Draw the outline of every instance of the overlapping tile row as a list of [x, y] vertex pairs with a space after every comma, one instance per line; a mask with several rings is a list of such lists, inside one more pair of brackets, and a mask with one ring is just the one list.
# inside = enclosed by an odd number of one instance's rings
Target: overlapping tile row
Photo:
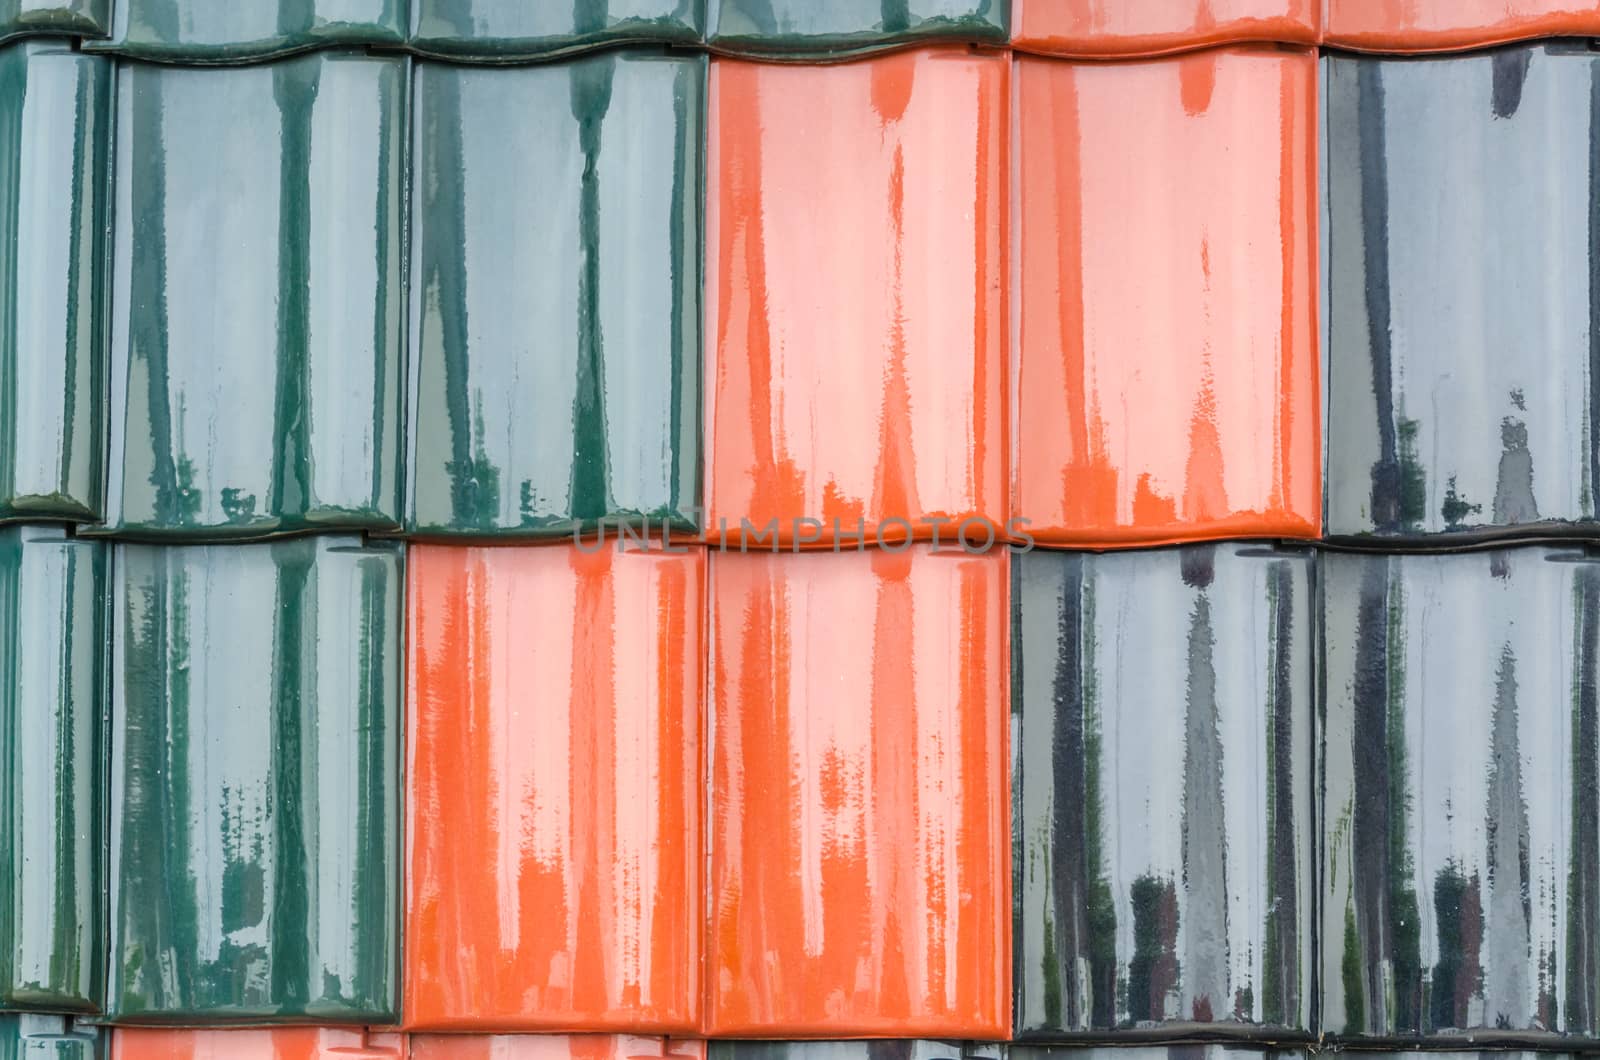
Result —
[[1236, 43], [1320, 44], [1369, 52], [1420, 53], [1478, 48], [1527, 39], [1600, 34], [1600, 6], [1589, 0], [1144, 0], [1136, 4], [1110, 0], [574, 0], [570, 3], [528, 3], [523, 0], [265, 0], [241, 5], [215, 0], [3, 0], [0, 4], [0, 40], [27, 35], [75, 36], [94, 50], [159, 61], [208, 64], [252, 62], [316, 48], [358, 45], [471, 62], [535, 62], [617, 45], [660, 44], [708, 49], [728, 54], [807, 62], [833, 61], [889, 49], [943, 42], [1013, 46], [1034, 53], [1089, 59], [1146, 57]]

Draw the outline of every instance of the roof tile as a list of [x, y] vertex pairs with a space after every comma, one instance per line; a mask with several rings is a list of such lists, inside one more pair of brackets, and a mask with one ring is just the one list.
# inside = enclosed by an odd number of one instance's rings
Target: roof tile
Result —
[[0, 518], [95, 520], [100, 517], [105, 444], [105, 231], [108, 219], [107, 175], [114, 74], [111, 62], [78, 53], [64, 40], [29, 40], [0, 48], [0, 244], [6, 251], [0, 258]]
[[420, 63], [417, 70], [413, 242], [411, 485], [408, 528], [421, 535], [552, 536], [619, 522], [698, 530], [700, 501], [701, 146], [706, 59], [644, 51], [617, 51], [553, 64], [494, 69]]
[[115, 564], [111, 834], [111, 948], [108, 1014], [125, 1023], [393, 1023], [398, 1015], [400, 656], [401, 545], [362, 545], [358, 539], [328, 535], [249, 545], [187, 546], [118, 545]]
[[705, 552], [623, 551], [608, 544], [592, 552], [572, 546], [487, 549], [417, 545], [409, 554], [406, 1026], [449, 1031], [561, 1030], [691, 1032], [698, 1027], [700, 995], [702, 643]]

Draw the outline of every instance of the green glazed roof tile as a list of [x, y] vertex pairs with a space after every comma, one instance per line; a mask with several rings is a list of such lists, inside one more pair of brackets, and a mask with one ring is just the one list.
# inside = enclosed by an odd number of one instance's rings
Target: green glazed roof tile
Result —
[[302, 50], [333, 45], [401, 45], [405, 42], [406, 0], [117, 0], [110, 39], [85, 45], [131, 57], [186, 63], [227, 63], [281, 56]]
[[108, 1014], [119, 1022], [185, 1024], [292, 1022], [387, 1024], [397, 1019], [401, 544], [363, 546], [356, 537], [320, 536], [246, 545], [174, 547], [123, 544], [117, 548], [111, 796], [111, 963]]
[[402, 152], [409, 60], [332, 50], [250, 67], [202, 69], [127, 63], [119, 69], [111, 365], [111, 453], [105, 529], [144, 536], [191, 539], [246, 538], [307, 529], [398, 529], [402, 384]]
[[934, 41], [961, 41], [1002, 45], [1008, 41], [1010, 0], [709, 0], [708, 40], [714, 49], [733, 54], [809, 60], [846, 57], [853, 54]]
[[0, 0], [0, 41], [26, 35], [71, 35], [104, 36], [109, 32], [111, 0]]
[[695, 529], [700, 498], [700, 218], [704, 57], [616, 51], [549, 65], [494, 69], [421, 63], [417, 70], [413, 189], [411, 476], [408, 528], [422, 535], [555, 536], [616, 519]]
[[105, 439], [104, 266], [107, 155], [114, 69], [109, 61], [75, 52], [67, 41], [38, 39], [0, 47], [0, 518], [95, 520], [100, 516]]
[[618, 43], [648, 43], [697, 44], [702, 38], [704, 0], [564, 0], [558, 3], [523, 0], [413, 0], [411, 46], [419, 53], [451, 58], [498, 61], [545, 58]]
[[60, 529], [12, 526], [0, 530], [0, 1009], [95, 1012], [103, 985], [104, 771], [108, 747], [107, 645], [109, 629], [106, 589], [109, 545], [69, 537]]
[[96, 1029], [70, 1025], [62, 1016], [0, 1014], [0, 1060], [100, 1060], [105, 1054], [104, 1033]]

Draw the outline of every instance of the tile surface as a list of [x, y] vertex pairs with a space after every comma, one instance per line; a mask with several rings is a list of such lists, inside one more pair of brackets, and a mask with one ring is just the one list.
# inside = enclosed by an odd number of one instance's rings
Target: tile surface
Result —
[[711, 648], [710, 885], [706, 1036], [832, 1037], [866, 1035], [1002, 1038], [1009, 1032], [1009, 836], [1006, 791], [1006, 555], [973, 556], [916, 546], [905, 552], [770, 555], [713, 553], [710, 579]]
[[1316, 59], [1311, 51], [1240, 47], [1143, 62], [1092, 64], [1018, 58], [1017, 351], [1013, 512], [1041, 542], [1106, 547], [1223, 537], [1314, 537], [1320, 524], [1319, 397], [1316, 334]]
[[110, 529], [169, 538], [249, 537], [303, 529], [398, 529], [403, 352], [401, 249], [407, 60], [345, 52], [322, 52], [263, 65], [215, 70], [128, 64], [118, 78], [110, 485], [106, 516]]
[[713, 391], [708, 409], [708, 534], [738, 541], [743, 519], [759, 530], [772, 522], [783, 541], [865, 531], [868, 540], [931, 534], [928, 516], [1004, 525], [1003, 423], [1007, 57], [934, 47], [845, 65], [800, 67], [721, 60], [712, 63], [708, 164], [707, 373]]
[[1326, 38], [1329, 45], [1378, 52], [1420, 52], [1477, 47], [1539, 37], [1600, 35], [1600, 3], [1595, 0], [1404, 0], [1400, 2], [1376, 2], [1372, 0], [1327, 0]]
[[1600, 112], [1600, 57], [1580, 46], [1556, 43], [1446, 59], [1394, 60], [1330, 57], [1326, 62], [1328, 161], [1328, 534], [1395, 542], [1560, 530], [1594, 518], [1596, 340], [1595, 245], [1600, 222], [1593, 152]]
[[418, 545], [409, 552], [407, 879], [405, 1020], [411, 1028], [460, 1031], [545, 1030], [694, 1031], [698, 1025], [700, 992], [702, 641], [705, 553], [623, 552], [609, 545], [589, 554], [577, 547], [469, 548]]
[[108, 546], [68, 537], [59, 529], [10, 527], [0, 530], [0, 740], [0, 1009], [31, 1009], [60, 1012], [95, 1012], [99, 1007], [104, 977], [105, 766], [109, 749], [109, 693], [106, 643], [109, 635]]
[[401, 546], [362, 545], [356, 537], [323, 536], [252, 545], [173, 547], [122, 545], [116, 551], [111, 798], [111, 962], [108, 1012], [120, 1021], [179, 1024], [280, 1021], [387, 1024], [397, 1018], [401, 591]]
[[104, 1033], [92, 1028], [69, 1026], [62, 1017], [46, 1015], [20, 1015], [0, 1013], [0, 1060], [100, 1060], [104, 1055]]
[[577, 1035], [419, 1035], [411, 1036], [411, 1060], [706, 1060], [705, 1042], [701, 1041], [593, 1034]]
[[413, 13], [411, 46], [421, 53], [459, 59], [502, 61], [547, 57], [616, 44], [654, 42], [690, 45], [701, 41], [705, 0], [575, 0], [559, 3], [518, 0], [411, 0]]
[[400, 45], [406, 40], [406, 0], [113, 0], [115, 9], [110, 39], [89, 43], [89, 47], [138, 58], [187, 63], [231, 62], [278, 57], [298, 51], [340, 45]]
[[27, 35], [78, 35], [103, 36], [109, 32], [111, 0], [0, 0], [0, 41]]
[[359, 1029], [280, 1028], [268, 1030], [176, 1030], [119, 1028], [111, 1033], [110, 1060], [404, 1060], [410, 1053], [404, 1035], [365, 1032]]
[[1227, 1035], [1279, 1042], [1311, 1035], [1315, 876], [1312, 753], [1315, 632], [1312, 553], [1225, 543], [1106, 555], [1034, 551], [1013, 560], [1012, 695], [1016, 832], [1015, 1033], [1026, 1039], [1088, 1034], [1111, 1039]]
[[1013, 42], [1017, 49], [1051, 55], [1089, 57], [1150, 56], [1224, 44], [1255, 41], [1314, 44], [1319, 40], [1321, 0], [1013, 0]]
[[708, 38], [712, 48], [735, 54], [777, 56], [802, 60], [845, 55], [919, 43], [946, 41], [1006, 44], [1009, 24], [1009, 0], [706, 0], [710, 22]]
[[556, 64], [502, 70], [420, 63], [417, 90], [412, 332], [413, 370], [410, 529], [422, 535], [551, 536], [592, 528], [602, 521], [697, 529], [700, 500], [701, 133], [706, 59], [646, 53], [612, 52]]
[[75, 52], [68, 41], [41, 39], [0, 47], [0, 518], [94, 520], [101, 512], [105, 440], [105, 295], [104, 234], [108, 218], [106, 181], [114, 70], [110, 61]]
[[1496, 551], [1401, 557], [1330, 553], [1323, 558], [1327, 655], [1323, 777], [1325, 828], [1321, 1011], [1325, 1031], [1343, 1040], [1486, 1046], [1505, 1041], [1593, 1046], [1600, 1028], [1600, 833], [1595, 826], [1600, 789], [1600, 559], [1575, 549], [1531, 547]]

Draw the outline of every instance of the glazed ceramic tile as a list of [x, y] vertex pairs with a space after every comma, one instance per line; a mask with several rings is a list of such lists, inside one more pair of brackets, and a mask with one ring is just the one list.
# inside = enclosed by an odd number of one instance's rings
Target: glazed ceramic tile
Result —
[[706, 1060], [705, 1041], [591, 1034], [575, 1035], [419, 1035], [411, 1036], [411, 1060]]
[[700, 499], [700, 144], [706, 60], [640, 52], [610, 52], [562, 63], [502, 70], [420, 63], [417, 76], [414, 193], [412, 474], [409, 527], [422, 535], [564, 535], [606, 522], [697, 530]]
[[[1065, 1045], [1038, 1045], [1017, 1043], [1006, 1047], [1007, 1060], [1307, 1060], [1311, 1054], [1302, 1049], [1263, 1049], [1231, 1044], [1205, 1044], [1132, 1046], [1087, 1048]], [[1439, 1060], [1467, 1060], [1467, 1057], [1450, 1057], [1446, 1054]], [[1508, 1054], [1504, 1060], [1534, 1060]], [[1572, 1060], [1552, 1056], [1549, 1060]]]
[[708, 1060], [975, 1060], [990, 1055], [983, 1047], [964, 1042], [905, 1039], [878, 1039], [850, 1041], [715, 1041], [708, 1043]]
[[247, 68], [203, 69], [126, 64], [118, 76], [110, 484], [106, 515], [109, 528], [141, 535], [194, 538], [250, 537], [303, 529], [398, 529], [402, 351], [401, 222], [408, 61], [356, 53], [324, 52]]
[[786, 542], [827, 542], [849, 536], [928, 539], [939, 518], [947, 542], [963, 520], [1004, 529], [1003, 418], [1006, 148], [1009, 57], [938, 47], [832, 67], [713, 61], [709, 137], [707, 336], [709, 537], [738, 541], [745, 525]]
[[0, 1060], [100, 1060], [104, 1056], [103, 1033], [95, 1029], [75, 1026], [59, 1015], [9, 1015], [0, 1013]]
[[727, 53], [804, 59], [846, 55], [925, 42], [946, 41], [1006, 44], [1009, 22], [1009, 0], [706, 0], [710, 22], [708, 39], [713, 48]]
[[608, 545], [591, 553], [571, 545], [518, 548], [413, 547], [409, 557], [407, 876], [405, 1022], [413, 1029], [458, 1031], [533, 1030], [694, 1031], [698, 1025], [701, 903], [701, 686], [704, 552], [622, 551]]
[[1521, 548], [1501, 551], [1404, 556], [1325, 555], [1323, 562], [1326, 654], [1322, 787], [1325, 793], [1321, 968], [1323, 1029], [1345, 1041], [1486, 1047], [1505, 1042], [1592, 1047], [1600, 1036], [1600, 828], [1600, 665], [1600, 558], [1575, 549]]
[[1280, 1041], [1310, 1038], [1311, 1024], [1315, 820], [1312, 811], [1314, 630], [1312, 553], [1224, 543], [1106, 555], [1036, 551], [1013, 558], [1012, 694], [1016, 831], [1015, 1032], [1019, 1038], [1096, 1037], [1105, 1040], [1222, 1035]]
[[1596, 296], [1591, 275], [1600, 206], [1591, 157], [1600, 105], [1600, 56], [1578, 45], [1555, 44], [1445, 59], [1395, 60], [1330, 57], [1326, 61], [1329, 354], [1327, 533], [1392, 541], [1557, 531], [1594, 518], [1593, 471], [1600, 443], [1593, 435]]
[[111, 0], [0, 0], [0, 41], [27, 35], [105, 36], [109, 30]]
[[67, 537], [61, 529], [10, 527], [0, 531], [0, 737], [0, 1008], [92, 1013], [99, 1007], [104, 978], [103, 914], [105, 778], [109, 733], [107, 545]]
[[1225, 537], [1315, 537], [1320, 525], [1319, 402], [1316, 307], [1316, 59], [1311, 51], [1239, 46], [1162, 60], [1108, 64], [1018, 58], [1017, 349], [1013, 512], [1041, 542], [1106, 547]]
[[111, 943], [108, 1014], [122, 1023], [212, 1024], [273, 1022], [391, 1023], [397, 1013], [401, 546], [362, 545], [357, 537], [322, 536], [251, 545], [174, 547], [122, 545], [116, 551], [111, 798]]
[[1600, 3], [1595, 0], [1405, 0], [1401, 2], [1376, 2], [1372, 0], [1327, 0], [1326, 33], [1328, 44], [1373, 52], [1422, 52], [1477, 47], [1539, 37], [1600, 35]]
[[87, 46], [138, 58], [189, 63], [222, 63], [276, 57], [307, 49], [340, 45], [402, 45], [406, 39], [406, 0], [113, 0], [115, 8], [110, 39]]
[[113, 81], [112, 63], [75, 52], [68, 40], [36, 40], [0, 48], [0, 518], [98, 520], [103, 486], [105, 400], [104, 233], [107, 221], [107, 173]]
[[1014, 30], [1013, 43], [1018, 49], [1050, 55], [1089, 57], [1150, 56], [1231, 43], [1262, 42], [1316, 44], [1320, 38], [1320, 0], [1012, 0]]
[[524, 0], [411, 0], [413, 13], [412, 47], [419, 52], [459, 59], [504, 61], [547, 57], [615, 44], [653, 42], [689, 45], [700, 42], [702, 34], [704, 0], [573, 0], [559, 4]]
[[804, 554], [712, 553], [710, 573], [710, 786], [706, 1036], [816, 1037], [907, 1036], [1002, 1038], [1009, 1034], [1010, 907], [1006, 721], [1007, 558], [1002, 550], [976, 556], [919, 545], [902, 552]]
[[359, 1029], [282, 1028], [269, 1030], [170, 1030], [121, 1028], [112, 1032], [110, 1060], [404, 1060], [410, 1054], [405, 1037], [399, 1034], [369, 1033]]

